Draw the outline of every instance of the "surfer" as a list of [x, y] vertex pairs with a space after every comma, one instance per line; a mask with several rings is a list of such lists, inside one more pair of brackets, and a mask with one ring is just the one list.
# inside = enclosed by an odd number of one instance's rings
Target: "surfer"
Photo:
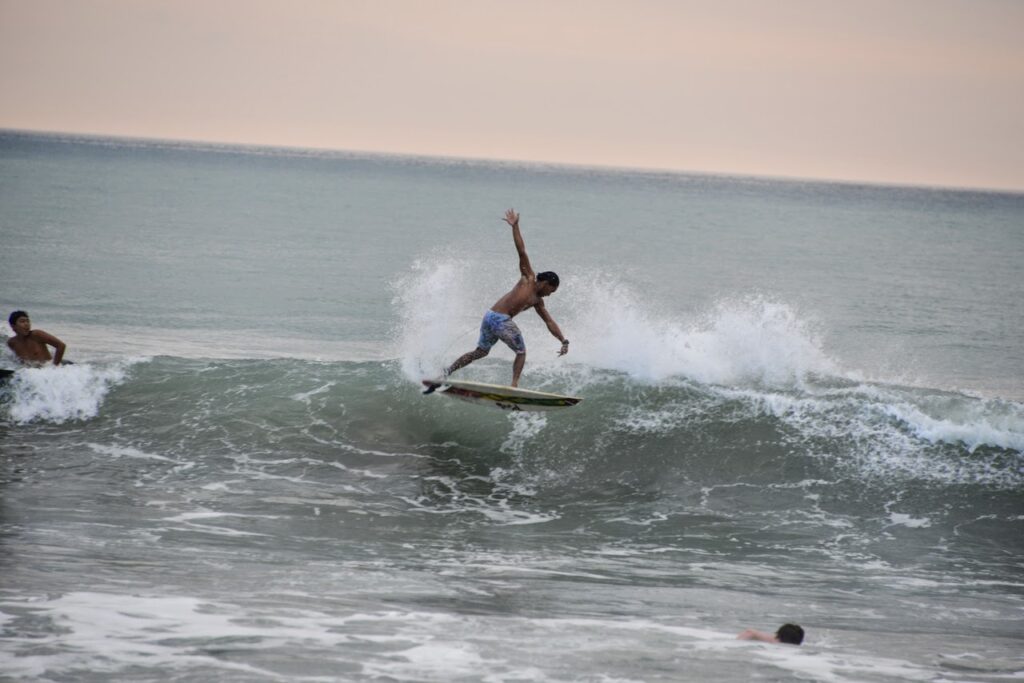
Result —
[[[35, 365], [42, 365], [52, 360], [54, 365], [60, 365], [67, 345], [56, 337], [42, 330], [32, 330], [29, 315], [24, 311], [18, 310], [11, 313], [9, 317], [9, 323], [16, 336], [8, 338], [7, 345], [23, 363]], [[55, 353], [51, 355], [50, 346], [54, 347]]]
[[511, 386], [516, 388], [526, 360], [526, 347], [521, 332], [513, 321], [513, 317], [532, 306], [544, 322], [552, 335], [561, 342], [560, 357], [568, 352], [569, 343], [545, 307], [543, 299], [556, 291], [559, 285], [559, 277], [553, 272], [547, 271], [536, 274], [531, 265], [519, 227], [519, 215], [512, 209], [508, 209], [503, 220], [511, 226], [514, 241], [519, 257], [520, 279], [511, 290], [499, 299], [483, 317], [477, 347], [461, 356], [444, 371], [445, 377], [473, 362], [487, 356], [494, 344], [500, 339], [515, 353]]
[[751, 640], [778, 644], [781, 643], [787, 644], [800, 645], [804, 638], [804, 631], [799, 625], [788, 623], [783, 625], [773, 634], [750, 629], [745, 630], [737, 636], [737, 639], [744, 640]]

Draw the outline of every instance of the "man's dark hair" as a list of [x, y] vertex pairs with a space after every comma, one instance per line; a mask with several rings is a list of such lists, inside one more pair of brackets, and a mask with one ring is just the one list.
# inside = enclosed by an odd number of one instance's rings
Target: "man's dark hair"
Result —
[[556, 289], [559, 285], [559, 278], [557, 274], [551, 271], [546, 271], [538, 274], [537, 279], [538, 282], [548, 282]]
[[800, 645], [804, 638], [804, 631], [799, 625], [788, 623], [781, 626], [776, 632], [776, 636], [781, 643]]
[[22, 317], [29, 317], [26, 311], [20, 310], [16, 310], [11, 313], [8, 320], [10, 326], [13, 327], [18, 319]]

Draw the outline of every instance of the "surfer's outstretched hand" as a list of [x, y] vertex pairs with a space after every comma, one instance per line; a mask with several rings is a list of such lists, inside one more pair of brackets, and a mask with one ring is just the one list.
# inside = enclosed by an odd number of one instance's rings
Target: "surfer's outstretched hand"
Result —
[[517, 225], [519, 220], [519, 215], [512, 209], [508, 209], [505, 214], [504, 221], [514, 228]]
[[562, 345], [559, 352], [558, 351], [558, 356], [563, 356], [567, 354], [569, 349], [569, 344], [567, 339]]

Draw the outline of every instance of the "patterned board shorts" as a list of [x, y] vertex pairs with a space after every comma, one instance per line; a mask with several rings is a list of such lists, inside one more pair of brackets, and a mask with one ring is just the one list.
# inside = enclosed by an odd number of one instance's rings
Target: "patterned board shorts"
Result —
[[479, 339], [477, 345], [478, 349], [489, 350], [500, 339], [517, 354], [526, 354], [526, 349], [524, 340], [519, 329], [510, 316], [489, 310], [484, 316], [481, 323]]

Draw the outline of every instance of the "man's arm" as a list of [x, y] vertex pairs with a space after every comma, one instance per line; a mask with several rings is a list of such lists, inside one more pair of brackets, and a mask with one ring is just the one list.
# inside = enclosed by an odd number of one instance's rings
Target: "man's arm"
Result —
[[775, 635], [751, 629], [747, 629], [738, 635], [736, 639], [745, 640], [750, 640], [771, 643], [777, 643], [778, 641]]
[[535, 305], [535, 309], [540, 317], [545, 323], [550, 333], [562, 343], [562, 347], [558, 355], [565, 355], [568, 351], [568, 341], [563, 335], [559, 327], [555, 322], [547, 310], [542, 300]]
[[53, 360], [53, 365], [60, 365], [66, 348], [66, 344], [56, 337], [39, 329], [32, 331], [32, 334], [44, 343], [55, 348], [55, 352]]
[[525, 244], [520, 231], [519, 224], [519, 215], [512, 209], [508, 209], [503, 220], [512, 227], [514, 241], [519, 257], [519, 264], [521, 273], [523, 277], [531, 281], [535, 279], [535, 275], [526, 252]]

